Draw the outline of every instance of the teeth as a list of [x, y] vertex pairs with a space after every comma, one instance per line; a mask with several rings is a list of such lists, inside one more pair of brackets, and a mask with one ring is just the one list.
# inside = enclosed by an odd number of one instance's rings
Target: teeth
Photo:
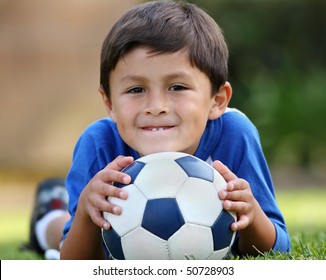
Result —
[[163, 128], [152, 128], [153, 133], [154, 132], [158, 131], [162, 131], [165, 129]]

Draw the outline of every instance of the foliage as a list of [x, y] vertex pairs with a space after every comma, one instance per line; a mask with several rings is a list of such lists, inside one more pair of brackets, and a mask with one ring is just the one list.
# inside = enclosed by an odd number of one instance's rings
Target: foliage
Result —
[[231, 105], [240, 109], [248, 115], [258, 128], [260, 132], [264, 149], [269, 162], [281, 162], [295, 164], [307, 168], [314, 164], [325, 164], [326, 148], [325, 150], [326, 131], [323, 127], [323, 122], [326, 118], [326, 95], [322, 92], [326, 85], [326, 73], [325, 60], [326, 36], [325, 32], [326, 18], [323, 14], [326, 9], [326, 1], [318, 0], [305, 0], [293, 1], [271, 0], [267, 1], [249, 0], [242, 1], [238, 0], [194, 0], [188, 2], [194, 2], [209, 12], [222, 28], [230, 50], [229, 71], [229, 79], [233, 87], [234, 92]]

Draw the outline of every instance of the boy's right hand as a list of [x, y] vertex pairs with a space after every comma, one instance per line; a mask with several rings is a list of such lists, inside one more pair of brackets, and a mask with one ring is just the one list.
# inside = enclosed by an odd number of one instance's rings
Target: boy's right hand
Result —
[[107, 200], [107, 197], [115, 197], [126, 200], [129, 194], [122, 189], [113, 186], [113, 182], [117, 182], [125, 184], [129, 184], [131, 180], [130, 176], [120, 171], [135, 160], [131, 157], [118, 156], [117, 158], [110, 163], [102, 170], [97, 173], [87, 185], [81, 193], [78, 203], [84, 213], [85, 214], [90, 217], [94, 224], [105, 229], [109, 229], [110, 225], [102, 216], [102, 212], [109, 212], [117, 215], [121, 215], [121, 208], [118, 206], [111, 203]]

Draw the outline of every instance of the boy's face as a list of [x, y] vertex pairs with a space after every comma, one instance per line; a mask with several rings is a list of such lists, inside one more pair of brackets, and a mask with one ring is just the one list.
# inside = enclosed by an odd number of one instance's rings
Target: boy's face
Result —
[[198, 146], [208, 119], [214, 119], [220, 116], [224, 111], [231, 96], [231, 89], [222, 87], [213, 98], [211, 94], [211, 84], [207, 76], [197, 68], [191, 65], [187, 53], [183, 51], [173, 53], [153, 54], [147, 47], [138, 47], [128, 53], [118, 61], [115, 69], [111, 72], [110, 77], [111, 101], [110, 102], [102, 91], [103, 99], [111, 117], [116, 123], [122, 139], [142, 156], [157, 152], [176, 151], [194, 154]]

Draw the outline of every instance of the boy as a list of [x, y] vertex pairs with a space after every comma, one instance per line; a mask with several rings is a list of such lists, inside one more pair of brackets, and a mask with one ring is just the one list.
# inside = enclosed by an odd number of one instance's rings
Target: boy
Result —
[[289, 238], [283, 218], [275, 199], [273, 186], [268, 168], [262, 151], [256, 129], [246, 116], [237, 110], [227, 108], [232, 94], [232, 87], [227, 81], [227, 69], [228, 51], [221, 30], [211, 17], [194, 5], [170, 1], [155, 1], [139, 5], [129, 11], [118, 20], [103, 43], [101, 57], [100, 93], [110, 118], [99, 120], [88, 127], [79, 139], [74, 152], [73, 162], [66, 180], [66, 185], [69, 195], [69, 210], [71, 217], [64, 227], [64, 238], [60, 252], [62, 259], [104, 259], [107, 255], [101, 237], [101, 228], [109, 229], [110, 225], [100, 215], [104, 211], [120, 215], [121, 208], [107, 201], [105, 197], [117, 197], [121, 199], [128, 199], [128, 193], [111, 185], [113, 181], [126, 184], [131, 181], [129, 176], [120, 171], [138, 157], [156, 152], [171, 151], [179, 151], [194, 155], [212, 164], [228, 183], [226, 189], [219, 193], [219, 197], [224, 200], [223, 207], [237, 213], [238, 221], [232, 224], [231, 229], [237, 233], [232, 252], [240, 255], [247, 254], [256, 255], [260, 252], [273, 250], [288, 251], [290, 246]]

